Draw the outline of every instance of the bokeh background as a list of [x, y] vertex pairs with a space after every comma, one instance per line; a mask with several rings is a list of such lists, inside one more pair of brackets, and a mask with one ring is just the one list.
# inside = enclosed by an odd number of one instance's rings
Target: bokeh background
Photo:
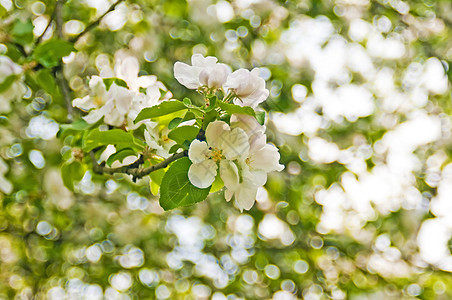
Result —
[[[0, 299], [338, 299], [452, 299], [452, 256], [450, 251], [452, 232], [452, 161], [450, 65], [452, 58], [452, 2], [448, 0], [310, 0], [162, 1], [124, 0], [74, 45], [78, 51], [64, 58], [64, 72], [75, 98], [87, 95], [87, 76], [110, 72], [120, 55], [133, 55], [140, 60], [142, 74], [155, 74], [177, 98], [197, 96], [174, 80], [172, 71], [175, 61], [189, 62], [192, 53], [215, 56], [235, 69], [259, 67], [271, 96], [262, 106], [269, 114], [267, 129], [268, 139], [280, 149], [284, 172], [271, 174], [265, 187], [259, 190], [256, 205], [250, 210], [242, 213], [224, 200], [222, 192], [212, 194], [202, 203], [168, 212], [161, 209], [146, 180], [134, 183], [126, 176], [100, 176], [87, 171], [73, 193], [64, 187], [60, 170], [62, 162], [71, 153], [70, 138], [57, 138], [58, 126], [67, 122], [67, 110], [61, 93], [30, 86], [23, 100], [12, 103], [13, 111], [0, 115]], [[10, 42], [9, 35], [21, 36], [20, 29], [39, 37], [53, 16], [57, 1], [0, 0], [0, 52], [22, 65], [29, 63], [20, 48]], [[42, 39], [46, 40], [57, 35], [69, 40], [106, 12], [113, 2], [105, 0], [61, 1], [62, 32], [58, 32], [54, 21]], [[45, 82], [52, 79], [44, 71], [33, 79]]]

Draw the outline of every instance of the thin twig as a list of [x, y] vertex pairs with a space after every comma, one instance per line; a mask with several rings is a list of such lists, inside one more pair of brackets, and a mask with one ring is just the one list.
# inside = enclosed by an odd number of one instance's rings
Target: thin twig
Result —
[[159, 163], [146, 168], [136, 167], [136, 164], [134, 163], [130, 165], [114, 168], [105, 167], [105, 164], [103, 163], [99, 165], [96, 159], [93, 151], [89, 152], [93, 163], [93, 171], [97, 174], [110, 174], [121, 173], [125, 174], [132, 175], [134, 180], [137, 178], [141, 178], [149, 174], [154, 171], [165, 168], [172, 162], [183, 157], [188, 156], [188, 151], [186, 150], [179, 153], [174, 154], [168, 158], [163, 161]]
[[107, 11], [103, 14], [95, 21], [87, 26], [81, 33], [74, 37], [69, 40], [70, 42], [74, 43], [78, 41], [82, 36], [91, 30], [98, 25], [103, 18], [109, 13], [115, 9], [117, 5], [124, 1], [125, 0], [118, 0], [113, 4], [111, 5]]

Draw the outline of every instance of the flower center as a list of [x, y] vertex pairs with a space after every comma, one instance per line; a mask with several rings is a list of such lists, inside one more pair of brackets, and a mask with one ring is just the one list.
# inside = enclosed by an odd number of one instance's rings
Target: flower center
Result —
[[214, 147], [211, 151], [211, 155], [212, 159], [216, 162], [218, 162], [223, 158], [222, 151], [215, 148]]

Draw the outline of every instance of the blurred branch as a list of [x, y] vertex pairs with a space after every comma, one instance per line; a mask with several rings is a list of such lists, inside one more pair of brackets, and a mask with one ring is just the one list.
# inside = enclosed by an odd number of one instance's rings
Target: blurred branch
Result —
[[67, 110], [67, 120], [70, 124], [73, 120], [73, 111], [72, 102], [71, 91], [67, 80], [64, 75], [63, 70], [61, 65], [59, 68], [56, 68], [54, 74], [55, 74], [55, 78], [59, 87], [65, 102]]
[[85, 28], [85, 30], [76, 36], [70, 39], [69, 41], [74, 43], [78, 41], [82, 36], [94, 28], [99, 25], [100, 21], [109, 13], [115, 9], [117, 5], [124, 1], [125, 0], [117, 0], [116, 2], [112, 4], [106, 12], [100, 16], [97, 20], [90, 24]]
[[188, 151], [186, 150], [179, 153], [174, 154], [168, 158], [163, 161], [159, 163], [146, 168], [138, 167], [141, 163], [140, 160], [130, 165], [114, 168], [105, 167], [105, 162], [99, 165], [92, 150], [90, 154], [93, 164], [93, 171], [97, 174], [110, 174], [121, 173], [131, 175], [133, 176], [133, 182], [137, 179], [147, 175], [154, 171], [165, 168], [172, 162], [183, 157], [188, 156]]
[[63, 27], [62, 8], [65, 2], [65, 0], [58, 0], [56, 4], [55, 11], [55, 16], [56, 26], [58, 38], [62, 39], [63, 35], [62, 27]]

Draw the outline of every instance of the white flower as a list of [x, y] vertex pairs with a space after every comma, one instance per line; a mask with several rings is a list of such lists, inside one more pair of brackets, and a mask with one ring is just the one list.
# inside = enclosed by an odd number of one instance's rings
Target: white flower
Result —
[[5, 56], [0, 56], [0, 85], [12, 75], [16, 75], [18, 77], [11, 84], [7, 89], [0, 93], [0, 112], [9, 112], [11, 109], [10, 102], [13, 100], [22, 98], [26, 92], [26, 88], [21, 79], [22, 68], [18, 65], [13, 62], [9, 57]]
[[224, 83], [224, 87], [234, 92], [237, 97], [234, 101], [235, 104], [242, 106], [249, 106], [253, 108], [267, 99], [269, 95], [269, 91], [265, 87], [265, 80], [259, 76], [259, 68], [255, 68], [251, 71], [244, 69], [240, 69], [236, 71], [229, 75], [225, 84]]
[[156, 150], [155, 154], [161, 157], [166, 158], [170, 157], [169, 151], [172, 146], [176, 144], [176, 142], [170, 139], [169, 139], [168, 135], [170, 131], [167, 126], [162, 129], [158, 127], [158, 123], [150, 121], [145, 121], [146, 128], [144, 132], [145, 141], [150, 148]]
[[163, 83], [157, 80], [157, 77], [154, 75], [150, 75], [138, 76], [140, 70], [140, 66], [137, 58], [133, 56], [128, 56], [123, 59], [117, 59], [116, 64], [114, 68], [115, 72], [117, 78], [124, 80], [131, 91], [135, 92], [139, 92], [141, 88], [148, 89], [152, 89], [152, 91], [148, 90], [146, 94], [153, 94], [150, 96], [154, 96], [158, 93], [157, 99], [161, 97], [160, 90], [167, 92], [164, 97], [165, 99], [169, 99], [172, 95], [167, 89]]
[[[160, 81], [157, 81], [157, 77], [152, 75], [144, 76], [138, 76], [139, 70], [139, 65], [138, 61], [135, 57], [129, 56], [119, 61], [115, 67], [115, 71], [117, 78], [124, 80], [129, 88], [122, 87], [113, 82], [108, 92], [102, 78], [98, 76], [92, 76], [89, 82], [90, 94], [82, 98], [73, 99], [73, 106], [89, 112], [84, 118], [88, 123], [95, 123], [104, 116], [104, 123], [118, 127], [124, 125], [129, 129], [136, 129], [144, 122], [139, 122], [134, 125], [134, 120], [142, 109], [156, 105], [165, 100], [171, 99], [172, 95]], [[145, 93], [140, 92], [140, 89], [146, 89]]]
[[103, 117], [106, 124], [118, 127], [122, 126], [126, 120], [126, 116], [132, 104], [133, 96], [131, 92], [126, 88], [119, 86], [114, 83], [113, 82], [108, 91], [101, 77], [96, 76], [92, 76], [90, 83], [91, 94], [81, 99], [74, 99], [72, 105], [83, 110], [88, 110], [94, 108], [83, 118], [86, 122], [91, 124], [96, 122]]
[[214, 121], [209, 124], [206, 129], [206, 141], [193, 140], [189, 148], [189, 157], [193, 164], [189, 167], [188, 178], [192, 184], [200, 188], [208, 188], [213, 182], [217, 174], [218, 164], [220, 165], [220, 175], [223, 181], [236, 180], [230, 177], [232, 167], [233, 169], [232, 161], [236, 160], [243, 156], [248, 156], [249, 148], [248, 137], [243, 129], [239, 128], [235, 128], [231, 129], [229, 125], [222, 121]]
[[229, 67], [225, 64], [217, 63], [217, 58], [210, 56], [204, 57], [200, 54], [194, 54], [192, 57], [192, 66], [186, 64], [181, 62], [176, 62], [174, 66], [174, 76], [181, 84], [190, 89], [196, 89], [202, 86], [205, 86], [216, 89], [221, 88], [226, 81], [229, 73], [230, 73]]
[[282, 171], [285, 167], [279, 163], [280, 156], [276, 147], [266, 143], [265, 126], [262, 126], [252, 117], [244, 115], [231, 115], [231, 127], [236, 128], [240, 128], [248, 135], [250, 147], [247, 155], [241, 156], [236, 162], [237, 165], [229, 166], [229, 173], [227, 177], [234, 180], [223, 180], [226, 188], [225, 195], [227, 202], [235, 195], [236, 205], [242, 210], [249, 210], [254, 204], [258, 188], [266, 183], [267, 179], [267, 173], [274, 171]]

